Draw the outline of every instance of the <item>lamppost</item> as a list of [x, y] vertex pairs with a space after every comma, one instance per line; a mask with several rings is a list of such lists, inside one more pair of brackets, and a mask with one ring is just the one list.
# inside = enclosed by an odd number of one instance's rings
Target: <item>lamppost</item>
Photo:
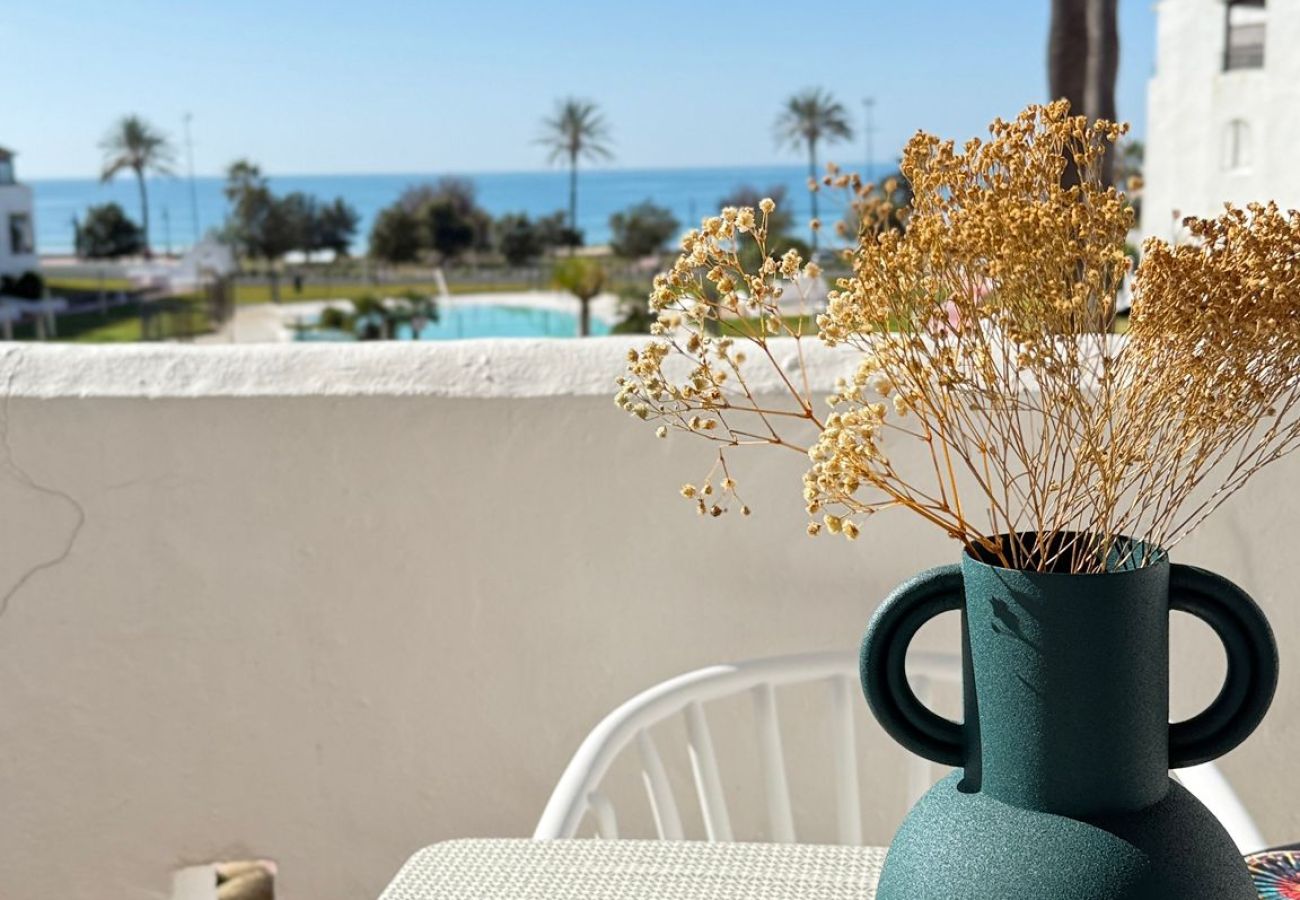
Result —
[[873, 121], [873, 113], [875, 102], [875, 97], [868, 97], [863, 100], [865, 115], [864, 131], [866, 146], [866, 162], [863, 179], [869, 182], [873, 180], [874, 170], [874, 157], [873, 140], [875, 128]]
[[197, 244], [200, 239], [200, 227], [194, 166], [193, 147], [191, 133], [191, 127], [192, 114], [188, 112], [184, 116], [184, 127], [187, 155], [193, 235], [193, 244]]

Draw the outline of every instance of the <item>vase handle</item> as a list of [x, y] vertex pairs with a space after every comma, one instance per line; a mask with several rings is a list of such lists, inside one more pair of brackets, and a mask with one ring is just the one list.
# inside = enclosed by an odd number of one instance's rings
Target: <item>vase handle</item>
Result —
[[964, 764], [964, 743], [961, 725], [936, 714], [919, 701], [908, 682], [906, 672], [906, 657], [911, 640], [922, 625], [940, 613], [961, 609], [964, 603], [964, 591], [960, 565], [948, 565], [923, 572], [894, 590], [882, 603], [870, 621], [862, 641], [860, 657], [860, 678], [867, 701], [875, 716], [887, 733], [908, 750], [934, 762], [959, 767]]
[[1226, 578], [1200, 568], [1171, 563], [1169, 588], [1170, 608], [1197, 616], [1219, 635], [1226, 651], [1227, 669], [1222, 689], [1208, 708], [1192, 718], [1169, 726], [1170, 767], [1179, 768], [1205, 763], [1232, 750], [1256, 729], [1270, 706], [1278, 682], [1278, 653], [1273, 633], [1262, 611], [1250, 596]]

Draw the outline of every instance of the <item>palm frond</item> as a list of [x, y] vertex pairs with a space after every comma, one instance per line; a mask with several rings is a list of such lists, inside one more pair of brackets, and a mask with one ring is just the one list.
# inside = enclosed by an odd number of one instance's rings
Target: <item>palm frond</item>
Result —
[[536, 142], [548, 148], [548, 161], [552, 164], [580, 159], [595, 161], [613, 158], [613, 153], [609, 146], [611, 139], [608, 124], [594, 102], [577, 98], [566, 98], [558, 103], [554, 113], [542, 120], [542, 130]]
[[99, 146], [104, 152], [101, 178], [106, 181], [117, 174], [128, 169], [141, 173], [172, 174], [171, 164], [175, 161], [175, 151], [166, 135], [137, 115], [128, 115], [116, 122], [101, 141]]
[[820, 88], [809, 88], [787, 99], [776, 119], [774, 131], [778, 145], [800, 148], [823, 140], [834, 141], [851, 139], [854, 133], [844, 106], [828, 92]]

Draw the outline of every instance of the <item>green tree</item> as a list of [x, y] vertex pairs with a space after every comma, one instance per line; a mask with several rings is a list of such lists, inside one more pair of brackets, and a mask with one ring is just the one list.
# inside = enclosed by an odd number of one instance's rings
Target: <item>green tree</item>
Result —
[[[807, 150], [810, 180], [815, 184], [818, 178], [817, 148], [819, 144], [851, 139], [853, 134], [845, 108], [827, 92], [820, 88], [810, 88], [789, 98], [777, 118], [775, 128], [778, 143]], [[818, 219], [818, 193], [814, 190], [810, 193], [813, 219]], [[812, 250], [815, 255], [817, 248], [817, 230], [812, 231]]]
[[223, 192], [231, 206], [225, 230], [244, 256], [253, 256], [255, 239], [254, 234], [258, 219], [265, 211], [266, 202], [270, 195], [268, 182], [257, 165], [246, 159], [239, 159], [228, 166]]
[[619, 292], [618, 311], [620, 318], [611, 329], [611, 334], [646, 334], [650, 332], [651, 326], [657, 319], [657, 314], [651, 311], [648, 298], [650, 288], [644, 283], [624, 286]]
[[240, 160], [228, 167], [224, 192], [232, 204], [226, 230], [244, 256], [267, 261], [272, 300], [280, 303], [278, 262], [285, 253], [299, 246], [301, 223], [297, 203], [286, 203], [274, 196], [257, 166], [246, 160]]
[[611, 246], [615, 253], [625, 258], [636, 259], [660, 253], [666, 242], [677, 234], [680, 224], [669, 209], [656, 205], [648, 199], [625, 210], [612, 215], [609, 221], [612, 234]]
[[353, 327], [358, 339], [363, 341], [388, 339], [392, 323], [390, 312], [378, 298], [371, 294], [362, 294], [353, 300], [354, 311]]
[[432, 295], [420, 291], [408, 290], [403, 293], [396, 309], [389, 311], [389, 320], [392, 325], [403, 321], [410, 325], [412, 340], [419, 340], [421, 331], [429, 322], [436, 323], [440, 320], [440, 313], [436, 298]]
[[1133, 191], [1141, 189], [1141, 182], [1145, 152], [1144, 142], [1138, 139], [1124, 138], [1119, 141], [1115, 148], [1114, 185], [1120, 189]]
[[285, 226], [291, 234], [292, 249], [303, 253], [305, 259], [309, 259], [311, 253], [319, 248], [319, 205], [315, 198], [302, 192], [293, 192], [276, 201], [282, 206], [281, 214], [285, 220]]
[[397, 202], [410, 212], [417, 213], [430, 202], [444, 200], [467, 215], [477, 207], [476, 189], [471, 179], [454, 176], [444, 176], [433, 182], [418, 183], [407, 186], [399, 197]]
[[492, 220], [490, 215], [478, 205], [474, 183], [465, 178], [445, 177], [436, 182], [409, 185], [390, 208], [400, 210], [389, 217], [385, 224], [385, 238], [394, 238], [389, 242], [404, 259], [410, 248], [403, 232], [410, 219], [417, 221], [419, 233], [413, 259], [423, 251], [430, 251], [443, 261], [454, 259], [470, 250], [487, 249], [492, 245]]
[[491, 216], [478, 205], [474, 182], [469, 179], [445, 175], [436, 182], [412, 185], [407, 187], [397, 201], [403, 208], [421, 218], [427, 218], [426, 210], [435, 203], [443, 209], [437, 216], [442, 223], [455, 223], [456, 229], [467, 228], [472, 232], [473, 239], [469, 247], [459, 249], [486, 249], [491, 246], [492, 228]]
[[[548, 160], [551, 164], [567, 163], [569, 170], [569, 226], [572, 238], [577, 236], [577, 174], [580, 160], [595, 161], [612, 158], [612, 152], [609, 148], [609, 129], [595, 102], [570, 97], [559, 102], [553, 115], [543, 120], [541, 134], [537, 141], [549, 149]], [[578, 243], [574, 241], [569, 244], [571, 251]]]
[[273, 302], [279, 303], [281, 299], [279, 281], [280, 275], [279, 262], [284, 255], [297, 246], [299, 238], [298, 225], [283, 202], [272, 195], [269, 190], [263, 189], [254, 195], [253, 206], [257, 210], [248, 245], [253, 256], [265, 260], [268, 264], [268, 274]]
[[579, 334], [584, 337], [590, 335], [590, 302], [604, 290], [606, 279], [606, 272], [602, 265], [595, 260], [584, 257], [570, 256], [558, 262], [553, 273], [553, 281], [556, 286], [572, 294], [579, 300], [580, 306]]
[[546, 248], [542, 229], [524, 213], [514, 213], [501, 216], [495, 223], [496, 246], [508, 265], [515, 266], [527, 265], [542, 255]]
[[575, 247], [583, 245], [583, 236], [581, 232], [573, 230], [569, 227], [566, 214], [562, 211], [557, 211], [549, 215], [540, 217], [536, 221], [536, 225], [540, 233], [542, 242], [546, 248], [567, 247]]
[[78, 255], [89, 258], [115, 258], [132, 255], [142, 252], [144, 245], [143, 233], [140, 227], [128, 218], [121, 206], [114, 202], [88, 208], [76, 231], [76, 247]]
[[476, 221], [450, 198], [437, 198], [424, 205], [419, 215], [424, 246], [435, 252], [441, 262], [453, 260], [475, 246], [477, 234]]
[[335, 330], [342, 331], [351, 329], [351, 322], [350, 317], [346, 311], [338, 307], [327, 306], [320, 312], [319, 327], [325, 330]]
[[399, 203], [383, 209], [376, 217], [369, 236], [369, 252], [372, 257], [382, 261], [395, 264], [412, 262], [419, 258], [422, 241], [421, 224], [415, 213], [409, 211]]
[[351, 245], [356, 233], [360, 214], [340, 196], [330, 203], [322, 205], [318, 211], [317, 230], [317, 249], [332, 250], [337, 257], [341, 258], [349, 256]]
[[131, 170], [137, 179], [141, 209], [141, 230], [143, 238], [143, 252], [146, 258], [150, 256], [149, 237], [149, 216], [146, 173], [170, 174], [175, 153], [167, 137], [137, 115], [127, 115], [113, 125], [99, 145], [104, 154], [101, 180], [106, 183], [122, 171]]
[[252, 189], [258, 187], [264, 187], [268, 184], [261, 171], [259, 166], [246, 158], [242, 158], [235, 161], [228, 166], [226, 172], [226, 181], [222, 192], [231, 204], [236, 204], [242, 196]]

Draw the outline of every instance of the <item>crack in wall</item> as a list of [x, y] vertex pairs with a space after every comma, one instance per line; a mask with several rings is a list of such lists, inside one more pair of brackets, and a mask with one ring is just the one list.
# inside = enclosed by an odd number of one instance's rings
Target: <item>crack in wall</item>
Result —
[[15, 360], [9, 371], [4, 396], [3, 408], [0, 412], [0, 463], [20, 484], [37, 493], [60, 500], [71, 508], [76, 519], [59, 553], [28, 568], [0, 597], [0, 619], [7, 613], [13, 598], [38, 574], [59, 565], [69, 557], [86, 522], [87, 516], [84, 506], [66, 491], [37, 481], [16, 461], [10, 439], [10, 406], [13, 384], [23, 357], [15, 352], [6, 355]]

